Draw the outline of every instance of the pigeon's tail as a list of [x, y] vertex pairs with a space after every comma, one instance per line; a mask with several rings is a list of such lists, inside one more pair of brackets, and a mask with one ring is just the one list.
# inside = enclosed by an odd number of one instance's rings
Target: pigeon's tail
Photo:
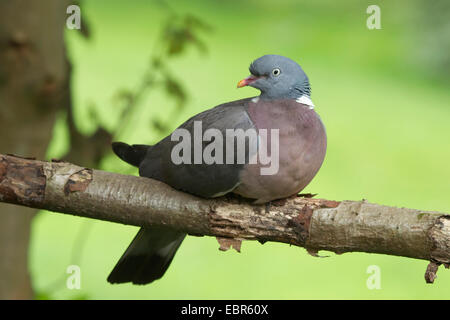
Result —
[[108, 282], [113, 283], [120, 283], [131, 282], [134, 284], [147, 284], [161, 278], [168, 268], [176, 252], [187, 234], [161, 227], [150, 227], [148, 228], [141, 228], [128, 248], [118, 262], [108, 277]]
[[134, 166], [139, 167], [140, 164], [144, 159], [150, 146], [146, 145], [129, 145], [125, 143], [121, 142], [112, 142], [112, 148], [114, 152], [119, 158], [128, 163]]

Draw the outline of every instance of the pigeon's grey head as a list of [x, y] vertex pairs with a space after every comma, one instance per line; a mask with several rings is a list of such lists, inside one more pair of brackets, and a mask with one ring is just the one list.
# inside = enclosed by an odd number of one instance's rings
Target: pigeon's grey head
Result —
[[250, 86], [259, 89], [261, 93], [260, 97], [264, 99], [296, 99], [304, 95], [310, 97], [310, 87], [309, 80], [302, 68], [294, 61], [283, 56], [277, 55], [265, 55], [252, 62], [249, 68], [251, 75], [238, 83], [238, 87]]

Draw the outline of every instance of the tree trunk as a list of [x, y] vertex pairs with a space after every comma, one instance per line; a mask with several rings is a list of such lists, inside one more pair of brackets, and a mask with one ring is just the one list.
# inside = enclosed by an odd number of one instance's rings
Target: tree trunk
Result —
[[[51, 137], [56, 111], [62, 107], [67, 107], [69, 88], [69, 74], [63, 35], [65, 25], [67, 2], [59, 0], [42, 0], [36, 1], [14, 0], [0, 0], [0, 152], [44, 158], [47, 147]], [[32, 299], [33, 294], [28, 271], [28, 253], [30, 222], [36, 210], [0, 203], [0, 299]]]

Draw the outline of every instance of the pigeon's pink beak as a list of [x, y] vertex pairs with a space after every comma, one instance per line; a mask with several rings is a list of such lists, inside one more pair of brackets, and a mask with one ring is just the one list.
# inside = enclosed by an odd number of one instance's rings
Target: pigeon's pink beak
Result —
[[237, 87], [239, 88], [250, 85], [253, 82], [259, 79], [261, 77], [255, 77], [257, 76], [250, 75], [250, 76], [238, 82]]

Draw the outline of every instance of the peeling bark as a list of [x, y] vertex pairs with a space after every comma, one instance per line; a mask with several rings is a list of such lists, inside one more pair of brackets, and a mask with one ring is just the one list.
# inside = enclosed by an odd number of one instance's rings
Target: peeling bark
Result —
[[81, 192], [85, 191], [88, 186], [92, 180], [92, 169], [85, 168], [71, 175], [68, 179], [64, 187], [64, 192], [66, 196], [73, 192], [77, 192], [77, 191]]
[[26, 205], [31, 203], [43, 201], [44, 197], [46, 179], [42, 166], [36, 163], [32, 164], [27, 163], [6, 161], [5, 159], [0, 159], [0, 200], [4, 202], [11, 202]]
[[238, 239], [230, 238], [216, 237], [217, 240], [219, 244], [220, 245], [219, 250], [223, 251], [227, 251], [232, 248], [238, 252], [240, 252], [242, 243], [242, 240]]
[[425, 274], [425, 279], [426, 283], [428, 283], [432, 284], [437, 277], [436, 272], [437, 274], [438, 268], [440, 264], [432, 261], [428, 264]]
[[[0, 155], [0, 197], [1, 201], [91, 218], [139, 226], [164, 226], [198, 236], [204, 235], [217, 237], [223, 251], [232, 247], [239, 251], [241, 240], [275, 241], [303, 247], [315, 256], [319, 250], [328, 250], [339, 254], [346, 252], [366, 252], [401, 256], [431, 261], [425, 277], [429, 283], [435, 279], [439, 264], [450, 265], [450, 216], [442, 213], [384, 206], [362, 201], [334, 201], [323, 199], [306, 198], [297, 196], [273, 202], [270, 207], [255, 205], [245, 199], [233, 196], [216, 199], [203, 199], [175, 190], [161, 182], [146, 178], [118, 174], [83, 168], [66, 162], [45, 162], [9, 156]], [[31, 196], [44, 189], [44, 196]]]

